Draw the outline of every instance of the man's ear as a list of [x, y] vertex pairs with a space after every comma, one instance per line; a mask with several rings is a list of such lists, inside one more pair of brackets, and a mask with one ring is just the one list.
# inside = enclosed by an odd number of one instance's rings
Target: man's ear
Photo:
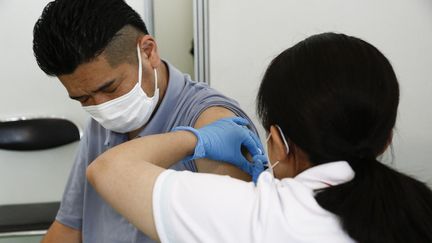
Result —
[[142, 53], [143, 58], [148, 60], [153, 68], [157, 68], [160, 64], [160, 59], [156, 42], [154, 38], [150, 35], [139, 36], [138, 42], [140, 49], [141, 55]]
[[269, 130], [271, 134], [269, 141], [269, 148], [267, 149], [271, 150], [273, 160], [280, 161], [286, 160], [288, 156], [288, 154], [283, 140], [281, 136], [282, 136], [276, 126], [272, 125], [271, 125]]

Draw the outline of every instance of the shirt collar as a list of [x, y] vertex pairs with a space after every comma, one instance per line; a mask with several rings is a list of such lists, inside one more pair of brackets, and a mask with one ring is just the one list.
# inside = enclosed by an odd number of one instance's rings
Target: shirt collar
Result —
[[168, 80], [167, 88], [163, 98], [158, 108], [151, 119], [145, 127], [139, 132], [138, 136], [140, 137], [158, 133], [163, 132], [166, 120], [172, 113], [174, 108], [185, 85], [185, 78], [184, 74], [177, 69], [166, 61], [163, 62], [167, 65], [169, 79]]
[[314, 166], [304, 171], [297, 175], [294, 179], [300, 182], [310, 188], [314, 190], [320, 189], [345, 183], [353, 179], [355, 175], [355, 173], [350, 166], [346, 161], [338, 161], [336, 162], [327, 163], [315, 166]]

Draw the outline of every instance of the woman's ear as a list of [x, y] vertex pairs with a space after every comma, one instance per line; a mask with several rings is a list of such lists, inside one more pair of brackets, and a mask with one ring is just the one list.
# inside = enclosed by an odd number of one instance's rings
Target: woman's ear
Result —
[[150, 35], [145, 35], [140, 37], [139, 36], [138, 42], [143, 59], [144, 59], [150, 62], [150, 63], [153, 68], [157, 68], [160, 64], [161, 60], [159, 55], [156, 42], [154, 38]]
[[385, 146], [382, 150], [378, 155], [379, 156], [383, 155], [384, 153], [388, 148], [391, 144], [392, 143], [393, 135], [393, 131], [391, 131], [387, 140], [387, 142]]
[[271, 152], [272, 157], [271, 159], [275, 161], [283, 161], [287, 159], [288, 155], [287, 150], [278, 128], [276, 126], [272, 125], [271, 124], [269, 132], [271, 133], [271, 135], [269, 141], [268, 140], [269, 146], [269, 156]]

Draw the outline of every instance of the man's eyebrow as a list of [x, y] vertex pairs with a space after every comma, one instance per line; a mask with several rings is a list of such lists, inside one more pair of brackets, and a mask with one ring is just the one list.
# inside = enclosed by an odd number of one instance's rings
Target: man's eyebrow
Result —
[[[109, 81], [103, 84], [94, 91], [92, 91], [92, 93], [96, 93], [104, 90], [112, 85], [116, 80], [115, 79], [110, 81]], [[75, 100], [79, 100], [83, 98], [89, 96], [87, 95], [83, 95], [79, 96], [69, 96], [70, 98]]]
[[81, 96], [69, 96], [70, 98], [75, 100], [79, 100], [87, 96], [88, 95], [83, 95]]
[[104, 90], [113, 84], [116, 80], [115, 79], [113, 80], [106, 82], [96, 89], [97, 90], [92, 91], [92, 93], [96, 93]]

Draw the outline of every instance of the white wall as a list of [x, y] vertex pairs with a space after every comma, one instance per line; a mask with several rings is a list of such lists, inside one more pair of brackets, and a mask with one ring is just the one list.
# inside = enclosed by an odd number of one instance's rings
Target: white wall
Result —
[[[330, 31], [340, 32], [359, 37], [373, 44], [389, 58], [398, 76], [401, 88], [401, 99], [394, 143], [395, 160], [394, 165], [404, 171], [414, 175], [424, 181], [432, 182], [432, 110], [430, 106], [432, 102], [432, 27], [432, 0], [384, 0], [380, 1], [372, 0], [263, 0], [209, 0], [210, 82], [213, 87], [238, 100], [250, 116], [255, 114], [255, 98], [260, 80], [268, 64], [278, 53], [310, 35]], [[389, 161], [389, 152], [385, 157]]]
[[[69, 99], [66, 91], [57, 79], [48, 77], [37, 66], [32, 49], [32, 32], [34, 24], [41, 14], [43, 7], [50, 1], [46, 0], [18, 1], [0, 1], [0, 82], [1, 86], [0, 93], [0, 120], [14, 117], [29, 116], [49, 116], [54, 115], [70, 119], [83, 127], [87, 116], [83, 111], [78, 103]], [[54, 201], [60, 200], [73, 160], [77, 144], [75, 143], [58, 148], [34, 152], [17, 152], [0, 150], [0, 205], [5, 204]], [[128, 1], [140, 14], [144, 12], [144, 2], [140, 0], [130, 0]]]
[[161, 56], [180, 70], [193, 76], [194, 72], [193, 57], [189, 52], [192, 46], [193, 30], [193, 16], [192, 14], [193, 4], [192, 0], [173, 0], [167, 1], [161, 0], [163, 1], [154, 1], [154, 15], [155, 37], [156, 38]]

